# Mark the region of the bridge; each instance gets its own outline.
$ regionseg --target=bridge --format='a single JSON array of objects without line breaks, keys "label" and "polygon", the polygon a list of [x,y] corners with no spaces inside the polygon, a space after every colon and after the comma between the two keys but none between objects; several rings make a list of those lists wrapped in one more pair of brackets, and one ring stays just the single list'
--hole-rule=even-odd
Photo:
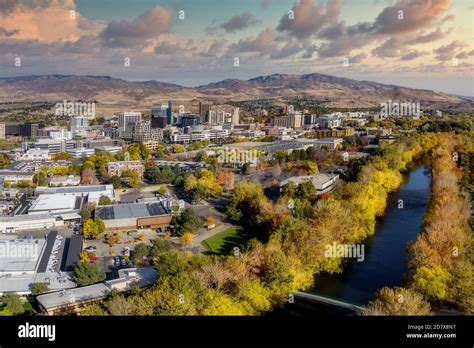
[{"label": "bridge", "polygon": [[317,295],[303,292],[296,292],[293,297],[323,304],[346,309],[356,312],[361,312],[364,308],[360,306],[337,300],[330,298]]}]

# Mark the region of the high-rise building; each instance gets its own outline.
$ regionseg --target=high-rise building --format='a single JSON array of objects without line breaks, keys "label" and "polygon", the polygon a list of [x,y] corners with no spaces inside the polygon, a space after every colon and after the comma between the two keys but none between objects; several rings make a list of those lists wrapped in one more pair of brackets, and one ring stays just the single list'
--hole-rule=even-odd
[{"label": "high-rise building", "polygon": [[181,115],[181,127],[194,126],[195,126],[201,123],[201,119],[200,115],[199,115],[188,113]]},{"label": "high-rise building", "polygon": [[131,124],[132,125],[141,121],[141,112],[134,112],[131,111],[127,112],[122,112],[118,114],[118,128],[123,131],[127,131]]},{"label": "high-rise building", "polygon": [[89,120],[87,117],[81,116],[75,116],[70,119],[70,131],[73,132],[81,131],[85,129],[89,126]]},{"label": "high-rise building", "polygon": [[5,131],[6,135],[11,135],[16,136],[20,135],[19,125],[17,124],[10,125],[8,124],[6,125],[5,126]]},{"label": "high-rise building", "polygon": [[19,127],[19,135],[22,136],[32,138],[37,138],[38,124],[31,123],[27,123],[25,124],[20,124]]},{"label": "high-rise building", "polygon": [[5,139],[6,137],[6,129],[5,124],[0,124],[0,139]]},{"label": "high-rise building", "polygon": [[199,102],[199,114],[201,117],[201,121],[202,119],[203,123],[209,123],[209,114],[211,110],[212,104],[213,103],[205,103]]},{"label": "high-rise building", "polygon": [[240,108],[235,108],[232,115],[232,124],[234,125],[238,125],[240,120]]},{"label": "high-rise building", "polygon": [[151,110],[151,128],[163,128],[167,125],[172,125],[173,123],[172,105],[171,101],[168,101],[168,104],[154,105]]}]

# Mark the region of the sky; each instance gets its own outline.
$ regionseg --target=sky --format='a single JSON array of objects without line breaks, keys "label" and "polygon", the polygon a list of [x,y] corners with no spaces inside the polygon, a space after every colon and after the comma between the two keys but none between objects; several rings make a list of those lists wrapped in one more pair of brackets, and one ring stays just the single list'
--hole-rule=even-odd
[{"label": "sky", "polygon": [[318,73],[470,96],[474,96],[474,49],[473,40],[474,4],[468,0],[201,0],[0,0],[0,77],[52,74],[75,75],[107,75],[128,80],[155,80],[189,86],[196,86],[231,78],[244,79],[273,74],[301,74]]}]

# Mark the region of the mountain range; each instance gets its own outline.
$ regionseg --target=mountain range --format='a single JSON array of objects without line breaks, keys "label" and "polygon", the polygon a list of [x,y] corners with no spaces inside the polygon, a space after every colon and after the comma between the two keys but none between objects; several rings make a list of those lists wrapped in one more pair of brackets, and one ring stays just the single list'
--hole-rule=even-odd
[{"label": "mountain range", "polygon": [[321,101],[325,107],[355,108],[376,107],[389,100],[401,102],[405,101],[420,102],[422,110],[429,109],[452,110],[470,112],[474,112],[474,101],[470,98],[426,90],[416,89],[367,81],[361,81],[315,73],[302,75],[276,74],[256,77],[248,80],[230,79],[195,87],[187,87],[153,80],[147,81],[128,81],[108,76],[44,75],[38,75],[0,78],[0,102],[30,102],[47,101],[56,102],[64,100],[95,100],[100,107],[119,108],[148,108],[155,103],[171,100],[186,103],[197,100],[210,101],[217,103],[224,103],[231,101],[273,98],[280,101],[284,97],[306,97]]}]

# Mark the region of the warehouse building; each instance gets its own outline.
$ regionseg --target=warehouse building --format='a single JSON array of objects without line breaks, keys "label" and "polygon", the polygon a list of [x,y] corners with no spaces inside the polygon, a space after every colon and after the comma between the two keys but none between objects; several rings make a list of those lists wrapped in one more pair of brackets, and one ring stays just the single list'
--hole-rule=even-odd
[{"label": "warehouse building", "polygon": [[103,220],[107,231],[123,231],[140,228],[160,228],[168,226],[170,224],[172,216],[170,210],[161,202],[153,202],[151,203],[135,203],[115,205],[101,206],[96,207],[95,213],[95,217]]}]

